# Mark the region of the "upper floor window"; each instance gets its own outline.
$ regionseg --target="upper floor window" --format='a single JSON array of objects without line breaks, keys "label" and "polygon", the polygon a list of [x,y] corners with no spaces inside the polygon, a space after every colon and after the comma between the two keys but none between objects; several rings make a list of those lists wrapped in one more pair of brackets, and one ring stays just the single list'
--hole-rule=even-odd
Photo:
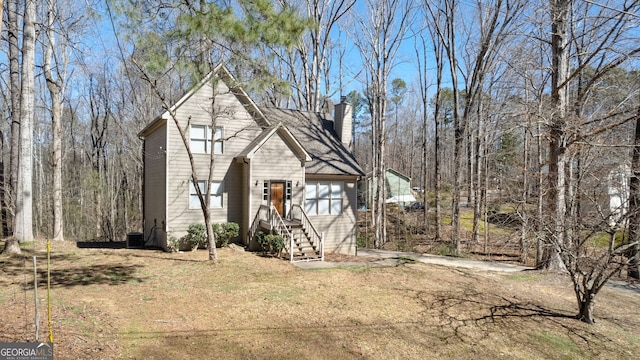
[{"label": "upper floor window", "polygon": [[214,154],[223,154],[223,141],[224,131],[222,127],[216,127],[212,138],[211,126],[205,125],[190,125],[190,148],[193,153],[210,153],[213,145]]},{"label": "upper floor window", "polygon": [[342,211],[342,190],[343,184],[340,182],[307,182],[305,189],[305,212],[309,215],[339,215]]},{"label": "upper floor window", "polygon": [[[211,192],[209,206],[211,208],[221,208],[223,203],[222,198],[223,193],[222,190],[221,182],[211,182]],[[189,181],[189,209],[201,209],[200,203],[195,186],[194,186],[192,181]],[[204,197],[206,195],[206,181],[198,181],[199,188]]]}]

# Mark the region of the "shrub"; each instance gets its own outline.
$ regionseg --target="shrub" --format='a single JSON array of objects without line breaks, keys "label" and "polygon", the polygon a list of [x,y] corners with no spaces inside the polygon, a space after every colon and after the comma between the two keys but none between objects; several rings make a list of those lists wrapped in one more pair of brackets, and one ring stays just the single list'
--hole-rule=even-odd
[{"label": "shrub", "polygon": [[224,223],[215,223],[211,226],[216,239],[216,247],[222,247],[227,246],[230,240],[239,235],[239,224],[232,222],[228,222]]},{"label": "shrub", "polygon": [[282,236],[278,235],[271,235],[271,234],[265,236],[265,240],[269,245],[270,253],[276,256],[280,256],[281,253],[284,248],[284,239]]},{"label": "shrub", "polygon": [[263,251],[263,253],[265,256],[269,248],[268,243],[267,243],[265,238],[266,234],[264,232],[260,231],[258,231],[256,235],[257,241],[258,243],[261,247]]},{"label": "shrub", "polygon": [[262,248],[264,254],[266,255],[267,253],[275,256],[279,256],[284,248],[284,239],[281,235],[267,234],[266,235],[261,231],[257,233],[257,241]]},{"label": "shrub", "polygon": [[206,235],[205,228],[204,224],[191,224],[188,228],[186,237],[185,238],[186,243],[190,246],[192,250],[194,250],[201,246],[206,246]]},{"label": "shrub", "polygon": [[357,237],[357,247],[364,248],[368,247],[368,242],[369,244],[368,237],[364,234],[358,234]]},{"label": "shrub", "polygon": [[179,239],[174,235],[172,233],[168,233],[167,236],[167,251],[170,252],[177,252],[179,249],[180,243],[180,239]]}]

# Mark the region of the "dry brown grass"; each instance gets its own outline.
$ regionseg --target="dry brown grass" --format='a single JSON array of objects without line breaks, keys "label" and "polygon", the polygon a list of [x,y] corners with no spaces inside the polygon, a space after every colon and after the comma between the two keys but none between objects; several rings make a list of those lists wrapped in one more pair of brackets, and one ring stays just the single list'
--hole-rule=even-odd
[{"label": "dry brown grass", "polygon": [[[207,251],[172,254],[148,250],[120,249],[80,249],[73,243],[53,243],[51,298],[56,359],[184,359],[188,358],[227,359],[465,359],[558,359],[562,358],[635,359],[640,358],[640,295],[605,288],[599,296],[596,309],[597,325],[587,325],[570,318],[576,312],[574,296],[569,283],[560,275],[535,272],[504,274],[448,268],[421,264],[409,264],[393,267],[354,267],[318,270],[302,270],[284,261],[229,249],[220,249],[220,262],[215,266],[206,261]],[[31,259],[0,257],[0,341],[30,341],[34,340],[33,295],[32,278]],[[40,339],[46,339],[46,294],[43,275],[40,280]],[[41,274],[45,271],[44,243],[38,242],[25,252],[38,254]]]}]

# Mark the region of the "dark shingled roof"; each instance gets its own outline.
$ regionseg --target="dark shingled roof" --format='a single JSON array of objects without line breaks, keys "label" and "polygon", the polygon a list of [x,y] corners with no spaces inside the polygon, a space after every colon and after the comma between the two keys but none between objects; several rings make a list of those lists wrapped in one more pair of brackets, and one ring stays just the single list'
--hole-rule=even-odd
[{"label": "dark shingled roof", "polygon": [[321,114],[307,111],[259,107],[269,122],[273,124],[282,122],[311,156],[312,160],[306,164],[306,173],[311,174],[334,175],[355,175],[360,176],[365,175],[351,152],[340,141],[333,127],[333,121],[325,118]]}]

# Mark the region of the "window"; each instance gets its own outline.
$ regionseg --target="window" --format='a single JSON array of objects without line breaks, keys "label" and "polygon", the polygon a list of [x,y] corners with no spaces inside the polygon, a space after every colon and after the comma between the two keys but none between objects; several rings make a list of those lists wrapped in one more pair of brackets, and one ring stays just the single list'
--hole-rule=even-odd
[{"label": "window", "polygon": [[[211,127],[206,125],[191,125],[190,130],[190,148],[193,153],[210,153],[212,144]],[[213,146],[214,154],[223,154],[223,141],[224,131],[222,127],[216,127],[213,139]]]},{"label": "window", "polygon": [[308,215],[339,215],[342,211],[342,182],[307,182],[305,189],[306,200],[305,205],[305,210]]},{"label": "window", "polygon": [[214,138],[214,142],[213,146],[214,154],[222,154],[223,152],[223,139],[224,131],[222,127],[216,127],[215,130]]},{"label": "window", "polygon": [[[211,182],[210,208],[222,208],[222,189],[221,182]],[[192,181],[189,181],[189,209],[201,209],[200,203],[195,186],[194,186]],[[206,193],[206,181],[198,181],[199,188],[204,196]]]},{"label": "window", "polygon": [[270,192],[269,181],[264,181],[263,186],[263,199],[264,201],[268,201],[269,200]]}]

